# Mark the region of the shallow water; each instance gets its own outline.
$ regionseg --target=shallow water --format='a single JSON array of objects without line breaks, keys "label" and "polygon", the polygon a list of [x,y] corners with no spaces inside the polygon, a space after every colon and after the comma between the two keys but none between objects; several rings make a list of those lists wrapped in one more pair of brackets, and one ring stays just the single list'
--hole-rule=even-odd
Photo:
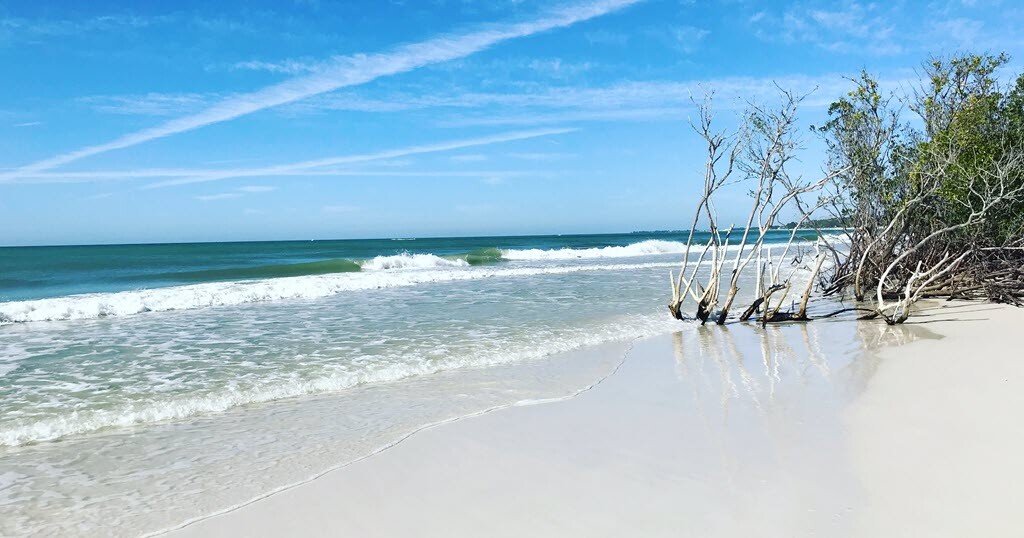
[{"label": "shallow water", "polygon": [[[113,274],[166,274],[166,252],[132,253],[124,270],[96,269],[96,257],[81,271],[82,287],[117,285],[105,292],[50,296],[59,286],[18,292],[33,298],[0,304],[0,401],[0,535],[108,534],[113,524],[126,536],[148,532],[236,504],[368,453],[426,424],[524,400],[564,396],[606,374],[615,357],[550,358],[559,353],[670,332],[681,326],[666,313],[668,269],[676,267],[684,245],[673,240],[626,236],[613,240],[543,238],[500,249],[504,259],[481,265],[467,261],[478,239],[436,254],[417,251],[363,257],[359,271],[196,283],[128,289]],[[260,262],[269,267],[308,263],[309,247],[287,246],[288,256],[266,254]],[[207,277],[240,247],[228,246],[216,263],[181,262],[178,272]],[[73,259],[51,281],[65,280]]]},{"label": "shallow water", "polygon": [[[777,325],[684,326],[681,330],[631,343],[621,366],[592,390],[554,405],[519,407],[421,432],[385,452],[234,511],[196,522],[172,536],[213,536],[242,531],[259,537],[287,534],[385,536],[602,536],[606,535],[739,537],[758,536],[878,536],[877,528],[870,530],[878,509],[856,462],[865,431],[851,428],[850,413],[873,394],[891,366],[881,361],[899,361],[900,353],[875,354],[883,347],[935,336],[918,327],[844,320]],[[867,437],[883,449],[890,439],[869,432]]]}]

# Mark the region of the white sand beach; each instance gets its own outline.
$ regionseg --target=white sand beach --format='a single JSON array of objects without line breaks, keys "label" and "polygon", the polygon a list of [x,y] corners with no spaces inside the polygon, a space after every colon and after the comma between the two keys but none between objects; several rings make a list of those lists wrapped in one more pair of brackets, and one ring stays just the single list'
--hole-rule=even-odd
[{"label": "white sand beach", "polygon": [[[887,327],[882,322],[821,321],[760,329],[749,325],[698,328],[638,341],[626,352],[620,366],[588,390],[563,401],[516,406],[422,430],[390,448],[308,482],[170,532],[177,536],[1020,536],[1024,524],[1019,500],[1024,499],[1024,390],[1024,357],[1006,336],[1024,324],[1024,310],[979,303],[932,304],[903,327]],[[592,353],[621,353],[621,346],[605,346]]]},{"label": "white sand beach", "polygon": [[378,1],[329,0],[176,2],[0,1],[0,42],[8,83],[0,86],[0,534],[0,538],[278,537],[437,538],[1024,538],[1024,274],[1024,2],[705,2],[636,0]]}]

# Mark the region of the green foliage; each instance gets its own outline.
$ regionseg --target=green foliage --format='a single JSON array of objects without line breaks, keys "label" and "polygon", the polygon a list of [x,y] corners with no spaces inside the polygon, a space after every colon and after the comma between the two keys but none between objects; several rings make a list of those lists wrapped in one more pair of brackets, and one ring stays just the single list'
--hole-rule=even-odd
[{"label": "green foliage", "polygon": [[855,226],[870,226],[898,208],[905,193],[894,156],[903,150],[898,123],[898,112],[890,109],[890,99],[881,94],[877,81],[864,71],[854,80],[855,88],[828,108],[829,120],[824,126],[814,129],[825,137],[833,167],[842,171],[837,178],[837,186],[852,207],[844,208],[837,217],[849,217],[854,220],[845,224]]},{"label": "green foliage", "polygon": [[[1018,78],[1015,86],[1006,95],[1002,91],[993,73],[1009,61],[1005,53],[997,56],[967,55],[953,58],[948,61],[934,60],[928,65],[929,85],[916,110],[921,114],[926,130],[926,139],[919,144],[914,171],[937,174],[941,181],[934,204],[934,218],[942,222],[961,222],[978,209],[984,198],[977,193],[993,192],[999,186],[992,183],[994,167],[1002,165],[1010,153],[1020,151],[1024,139],[1024,77]],[[998,244],[1014,239],[1024,224],[1024,207],[1020,200],[1012,200],[994,208],[983,223],[959,233],[963,235],[983,236]],[[950,156],[947,161],[927,162],[936,155]],[[1009,186],[1019,185],[1024,179],[1018,175]]]},{"label": "green foliage", "polygon": [[[837,177],[837,189],[846,203],[837,214],[850,216],[850,226],[862,228],[870,237],[909,204],[915,204],[915,211],[906,213],[905,234],[918,230],[925,234],[936,226],[966,221],[984,205],[987,196],[1001,187],[993,183],[997,167],[1004,166],[1011,155],[1019,155],[1024,145],[1024,74],[1007,93],[1002,91],[996,73],[1008,63],[1008,56],[967,54],[946,60],[935,58],[925,64],[926,81],[909,105],[920,116],[924,129],[918,130],[900,124],[900,111],[891,106],[892,97],[883,96],[875,79],[865,72],[853,80],[856,88],[829,106],[829,122],[816,130],[824,136],[834,167],[845,171]],[[1018,198],[992,208],[982,223],[957,232],[964,237],[983,237],[997,245],[1020,238],[1024,225],[1024,203]],[[1012,181],[1019,186],[1024,179],[1018,173]]]}]

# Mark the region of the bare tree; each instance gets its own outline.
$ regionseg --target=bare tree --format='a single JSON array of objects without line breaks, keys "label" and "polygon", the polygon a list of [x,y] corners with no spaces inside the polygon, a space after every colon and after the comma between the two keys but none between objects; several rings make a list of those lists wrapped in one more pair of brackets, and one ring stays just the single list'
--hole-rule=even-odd
[{"label": "bare tree", "polygon": [[[707,145],[704,188],[689,234],[683,264],[678,275],[670,274],[674,292],[668,309],[676,319],[684,319],[681,306],[689,293],[697,303],[695,318],[704,323],[714,314],[720,300],[726,264],[730,265],[726,295],[714,318],[716,323],[725,324],[738,294],[741,276],[753,263],[756,268],[755,288],[756,298],[739,318],[745,321],[758,311],[763,311],[762,320],[806,318],[806,300],[801,301],[800,312],[778,314],[785,296],[771,309],[771,298],[776,292],[788,288],[790,275],[783,280],[780,268],[800,228],[810,217],[800,197],[817,191],[835,176],[835,172],[827,172],[814,181],[790,175],[787,166],[794,158],[800,146],[795,133],[797,108],[804,98],[780,88],[781,103],[776,109],[751,104],[740,132],[731,136],[713,130],[711,124],[710,100],[705,100],[698,108],[701,120],[695,129]],[[737,232],[739,242],[729,250],[733,227],[722,234],[714,204],[714,196],[728,181],[735,171],[739,171],[744,179],[755,184],[751,192],[751,206],[744,224]],[[781,214],[786,210],[799,213],[799,218],[781,255],[777,259],[765,242]],[[690,270],[690,251],[697,228],[703,221],[711,237]],[[709,252],[711,257],[704,286],[697,284],[699,290],[693,288]],[[815,275],[821,266],[819,262],[814,269]],[[813,207],[818,208],[823,204],[819,200]]]},{"label": "bare tree", "polygon": [[[892,324],[906,322],[915,303],[925,297],[985,298],[1024,306],[1024,74],[1010,91],[1003,91],[993,73],[1008,60],[1004,57],[966,55],[925,64],[926,82],[912,98],[885,97],[867,72],[852,80],[855,89],[829,106],[829,121],[817,130],[828,144],[828,160],[817,180],[790,175],[790,166],[802,148],[797,135],[797,111],[804,98],[782,89],[777,107],[750,105],[737,132],[728,135],[713,129],[709,98],[699,106],[700,122],[694,128],[707,145],[704,188],[690,230],[684,260],[678,276],[670,272],[673,295],[668,309],[678,319],[684,319],[683,304],[690,297],[696,304],[695,318],[704,323],[713,317],[717,324],[727,323],[749,267],[754,266],[752,301],[737,318],[741,321],[775,322],[808,320],[808,306],[819,283],[822,297],[851,295],[859,304],[842,308],[824,317],[850,311],[869,312],[864,318],[881,318]],[[713,199],[730,180],[749,184],[750,209],[740,227],[722,232]],[[766,243],[783,214],[795,216],[786,245]],[[823,235],[816,217],[823,211],[843,227],[838,239]],[[924,130],[916,130],[900,122],[905,107],[921,115]],[[710,232],[699,256],[690,256],[701,224]],[[799,232],[813,231],[817,239],[811,245]],[[809,278],[802,286],[793,284],[798,274]]]}]

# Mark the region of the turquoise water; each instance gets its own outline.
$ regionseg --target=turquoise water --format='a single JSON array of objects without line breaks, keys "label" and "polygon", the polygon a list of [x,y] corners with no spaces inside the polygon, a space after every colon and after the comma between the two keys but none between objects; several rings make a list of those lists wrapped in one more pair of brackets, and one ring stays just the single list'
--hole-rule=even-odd
[{"label": "turquoise water", "polygon": [[[376,258],[402,255],[432,255],[449,260],[465,260],[471,265],[501,262],[500,250],[522,250],[595,249],[635,244],[645,240],[686,242],[685,233],[654,233],[496,237],[370,239],[366,240],[252,242],[74,246],[0,248],[0,301],[19,301],[85,293],[110,292],[212,281],[225,281],[358,271],[360,265]],[[788,231],[770,233],[769,242],[788,240]],[[694,241],[701,244],[708,239],[707,234],[698,234]]]},{"label": "turquoise water", "polygon": [[[133,535],[228,506],[335,464],[340,453],[353,458],[425,423],[525,399],[564,393],[581,382],[544,360],[558,353],[677,330],[680,324],[667,315],[668,271],[680,263],[686,237],[681,233],[611,235],[13,248],[0,248],[0,458],[9,472],[0,472],[0,534],[96,534],[108,522],[140,517],[135,507],[158,508],[169,520],[128,525]],[[321,455],[315,458],[300,432],[277,438],[285,415],[290,424],[309,424]],[[188,436],[204,441],[194,447],[169,447]],[[780,231],[768,238],[775,245],[786,241],[789,233]],[[87,500],[92,489],[107,492],[103,501]],[[182,496],[181,483],[192,484],[193,497]]]}]

